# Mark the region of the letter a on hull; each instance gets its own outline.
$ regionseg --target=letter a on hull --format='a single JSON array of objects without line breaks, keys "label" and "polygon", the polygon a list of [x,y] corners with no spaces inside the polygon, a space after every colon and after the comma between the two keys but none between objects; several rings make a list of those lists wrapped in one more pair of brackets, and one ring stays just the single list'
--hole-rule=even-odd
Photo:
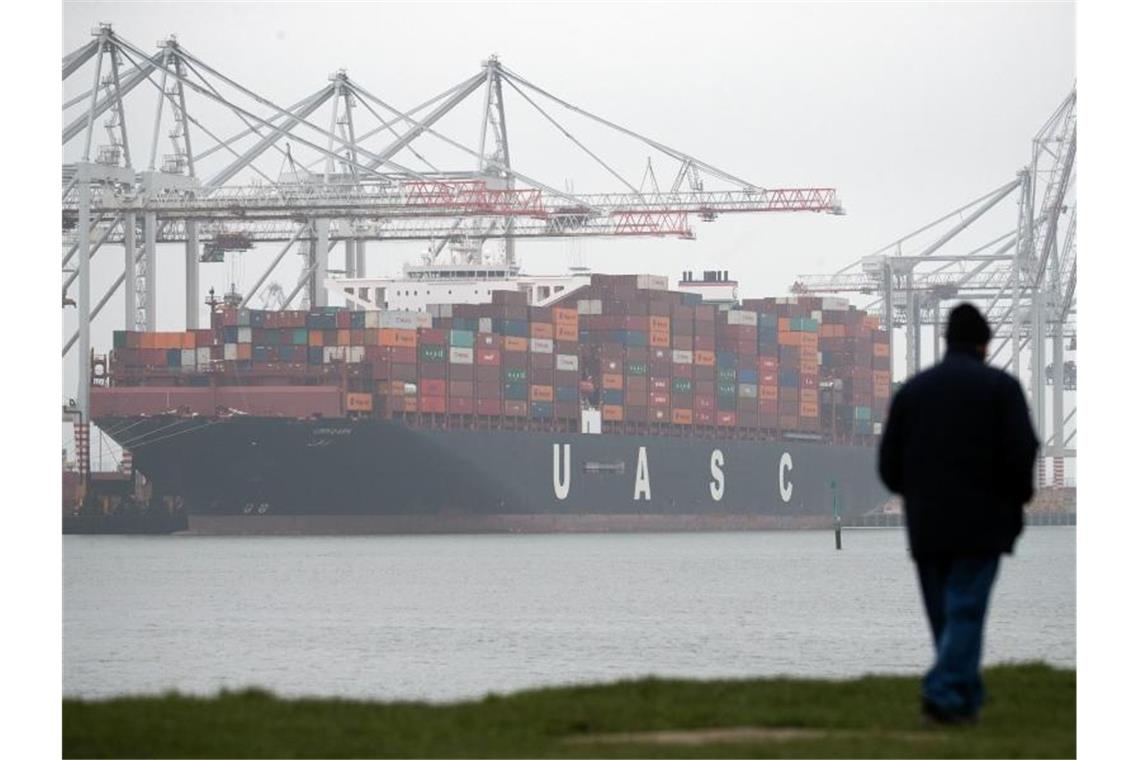
[{"label": "letter a on hull", "polygon": [[634,493],[634,502],[643,498],[647,501],[651,500],[651,495],[646,448],[643,446],[639,448]]}]

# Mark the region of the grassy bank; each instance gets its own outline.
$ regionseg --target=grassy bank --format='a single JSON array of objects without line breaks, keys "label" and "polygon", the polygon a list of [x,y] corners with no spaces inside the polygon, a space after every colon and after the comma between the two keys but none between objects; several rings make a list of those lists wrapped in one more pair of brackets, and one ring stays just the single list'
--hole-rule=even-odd
[{"label": "grassy bank", "polygon": [[1035,664],[997,667],[986,671],[990,698],[980,725],[949,729],[923,728],[917,712],[917,677],[869,677],[843,682],[781,679],[716,681],[646,679],[599,686],[552,688],[447,705],[316,699],[280,699],[259,691],[225,693],[207,699],[173,695],[95,701],[63,700],[63,756],[67,757],[616,757],[1076,757],[1076,673]]}]

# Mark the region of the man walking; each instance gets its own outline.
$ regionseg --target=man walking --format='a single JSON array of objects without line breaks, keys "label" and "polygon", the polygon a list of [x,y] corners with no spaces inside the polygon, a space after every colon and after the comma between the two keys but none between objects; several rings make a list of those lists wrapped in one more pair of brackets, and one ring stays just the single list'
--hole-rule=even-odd
[{"label": "man walking", "polygon": [[940,723],[974,723],[985,695],[980,673],[984,620],[1001,553],[1010,553],[1023,527],[1022,507],[1033,495],[1033,467],[1038,446],[1021,386],[1014,377],[984,363],[991,332],[986,320],[972,305],[962,303],[951,312],[946,331],[947,351],[943,362],[920,373],[903,385],[892,401],[879,452],[879,475],[888,489],[903,496],[910,551],[917,568],[924,604],[934,641],[937,659],[922,681],[922,711],[927,720]]}]

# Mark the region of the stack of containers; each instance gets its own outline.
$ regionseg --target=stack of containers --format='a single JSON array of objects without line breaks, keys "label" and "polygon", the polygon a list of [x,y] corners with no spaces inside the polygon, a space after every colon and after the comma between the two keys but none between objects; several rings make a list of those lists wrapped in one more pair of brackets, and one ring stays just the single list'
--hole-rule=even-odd
[{"label": "stack of containers", "polygon": [[734,381],[735,385],[736,406],[734,418],[725,415],[718,420],[723,426],[756,429],[759,425],[759,401],[758,397],[759,377],[757,358],[758,315],[754,310],[744,309],[721,310],[718,328],[718,393],[728,390],[729,372],[720,369],[721,355],[727,352],[735,357]]},{"label": "stack of containers", "polygon": [[672,398],[671,421],[673,425],[691,426],[694,421],[693,413],[694,395],[694,370],[693,353],[695,308],[680,304],[670,305],[670,316],[672,372],[672,383],[671,390]]},{"label": "stack of containers", "polygon": [[554,373],[555,369],[554,346],[554,331],[553,314],[550,308],[528,307],[529,325],[529,350],[528,363],[530,415],[532,419],[549,420],[554,418]]},{"label": "stack of containers", "polygon": [[694,308],[693,347],[693,364],[694,396],[693,400],[694,426],[704,428],[714,428],[717,423],[717,371],[716,340],[716,310],[714,306],[701,304]]},{"label": "stack of containers", "polygon": [[576,308],[567,307],[551,308],[554,324],[554,397],[555,401],[554,416],[558,419],[578,419],[580,415],[580,395],[579,382],[580,378],[579,355],[579,316]]},{"label": "stack of containers", "polygon": [[757,314],[757,343],[758,403],[759,427],[771,430],[779,429],[779,335],[778,330],[779,318],[776,312],[759,310]]}]

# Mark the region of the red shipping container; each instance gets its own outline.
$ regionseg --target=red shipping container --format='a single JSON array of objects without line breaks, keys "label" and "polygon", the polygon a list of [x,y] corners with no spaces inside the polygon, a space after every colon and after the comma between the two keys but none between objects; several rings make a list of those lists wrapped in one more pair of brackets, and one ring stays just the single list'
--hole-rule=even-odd
[{"label": "red shipping container", "polygon": [[715,412],[699,410],[694,410],[693,419],[694,417],[694,424],[701,425],[707,425],[712,426],[715,422]]},{"label": "red shipping container", "polygon": [[455,414],[474,414],[476,407],[474,399],[467,397],[450,397],[447,402],[447,407],[449,412]]},{"label": "red shipping container", "polygon": [[419,386],[419,391],[421,396],[425,396],[442,397],[447,395],[447,381],[440,379],[421,379]]},{"label": "red shipping container", "polygon": [[336,324],[338,329],[347,329],[351,327],[351,314],[347,311],[338,311],[336,315]]},{"label": "red shipping container", "polygon": [[502,402],[498,399],[479,398],[476,402],[476,413],[480,415],[491,416],[498,416],[502,414],[503,410]]},{"label": "red shipping container", "polygon": [[736,413],[729,411],[718,411],[716,417],[716,423],[718,427],[736,427]]},{"label": "red shipping container", "polygon": [[457,396],[466,397],[473,397],[475,384],[471,381],[451,380],[448,383],[448,395],[453,397]]},{"label": "red shipping container", "polygon": [[650,392],[648,398],[649,402],[649,406],[656,407],[668,407],[670,404],[670,397],[668,392]]},{"label": "red shipping container", "polygon": [[492,399],[501,399],[503,394],[503,388],[502,384],[498,382],[492,383],[479,383],[477,382],[475,386],[475,398]]},{"label": "red shipping container", "polygon": [[420,396],[418,400],[418,408],[421,413],[434,413],[443,414],[447,412],[447,399],[443,397]]},{"label": "red shipping container", "polygon": [[694,394],[693,401],[695,411],[714,411],[716,408],[715,396],[699,394]]},{"label": "red shipping container", "polygon": [[[428,328],[420,328],[418,331],[419,341],[421,344],[432,345],[448,345],[448,331],[442,329]],[[377,331],[377,341],[379,336]]]},{"label": "red shipping container", "polygon": [[495,349],[477,348],[475,352],[476,364],[497,366],[501,364],[501,354],[499,350]]}]

